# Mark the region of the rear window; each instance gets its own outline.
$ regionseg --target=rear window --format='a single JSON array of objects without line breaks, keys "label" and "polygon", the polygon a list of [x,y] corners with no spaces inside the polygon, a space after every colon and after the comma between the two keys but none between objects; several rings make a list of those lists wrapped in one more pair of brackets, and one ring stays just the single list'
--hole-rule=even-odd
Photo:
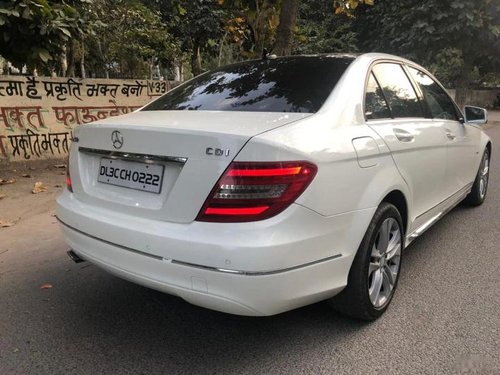
[{"label": "rear window", "polygon": [[374,66],[373,72],[382,89],[387,100],[393,117],[398,118],[424,117],[423,111],[416,93],[401,65],[393,63],[381,63]]},{"label": "rear window", "polygon": [[319,110],[347,68],[354,58],[333,56],[299,56],[277,59],[252,61],[235,64],[203,74],[169,92],[142,110],[190,110],[223,111],[276,112],[298,112],[313,113]]}]

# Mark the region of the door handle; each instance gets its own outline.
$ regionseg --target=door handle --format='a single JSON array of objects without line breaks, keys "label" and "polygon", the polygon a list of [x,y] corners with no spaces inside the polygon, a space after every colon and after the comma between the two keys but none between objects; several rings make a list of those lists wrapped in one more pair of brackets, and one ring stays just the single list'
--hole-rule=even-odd
[{"label": "door handle", "polygon": [[414,137],[412,134],[405,130],[399,129],[395,128],[397,129],[394,129],[394,133],[397,139],[402,142],[410,142],[414,141]]},{"label": "door handle", "polygon": [[457,138],[456,137],[451,131],[452,130],[446,129],[445,130],[445,134],[449,140],[453,140]]}]

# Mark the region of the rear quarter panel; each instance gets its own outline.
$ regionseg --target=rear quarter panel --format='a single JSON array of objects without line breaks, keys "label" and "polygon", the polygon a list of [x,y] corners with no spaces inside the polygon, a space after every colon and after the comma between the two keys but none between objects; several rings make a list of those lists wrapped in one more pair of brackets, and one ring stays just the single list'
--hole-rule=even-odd
[{"label": "rear quarter panel", "polygon": [[[394,189],[401,190],[407,197],[409,193],[404,181],[397,170],[388,148],[380,137],[366,125],[353,125],[337,127],[328,126],[328,116],[319,114],[308,119],[263,134],[253,138],[238,155],[236,159],[241,161],[308,160],[318,165],[318,173],[309,187],[295,202],[325,216],[330,216],[353,211],[377,207],[385,196]],[[366,154],[362,159],[370,161],[371,167],[361,168],[352,140],[362,137],[372,137],[379,149]]]}]

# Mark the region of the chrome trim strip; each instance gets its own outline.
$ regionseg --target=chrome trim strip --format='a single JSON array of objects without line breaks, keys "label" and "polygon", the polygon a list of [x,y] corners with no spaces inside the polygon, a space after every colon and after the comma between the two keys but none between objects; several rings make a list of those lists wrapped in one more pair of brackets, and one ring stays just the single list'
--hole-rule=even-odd
[{"label": "chrome trim strip", "polygon": [[465,194],[468,194],[469,193],[471,188],[472,188],[473,183],[470,183],[468,184],[456,192],[452,194],[424,212],[416,217],[416,219],[417,219],[424,215],[438,206],[457,195],[460,195],[465,192]]},{"label": "chrome trim strip", "polygon": [[164,162],[186,163],[188,157],[165,156],[144,154],[140,154],[130,153],[115,151],[103,150],[91,148],[83,147],[78,147],[79,151],[84,153],[91,154],[95,154],[108,157],[114,159],[120,159],[141,162],[153,162],[157,161]]},{"label": "chrome trim strip", "polygon": [[102,242],[106,244],[120,248],[124,250],[129,251],[134,253],[152,258],[158,260],[163,261],[164,258],[160,256],[155,255],[131,248],[114,243],[94,236],[73,227],[69,225],[64,222],[58,217],[56,215],[56,219],[60,222],[59,223],[72,230],[95,240]]},{"label": "chrome trim strip", "polygon": [[421,235],[441,218],[458,205],[462,200],[470,191],[472,187],[473,183],[470,183],[456,193],[452,195],[432,208],[425,212],[428,212],[441,204],[454,197],[456,197],[456,200],[446,208],[438,213],[429,220],[422,225],[409,235],[407,237],[407,246],[415,239]]},{"label": "chrome trim strip", "polygon": [[337,254],[332,256],[307,263],[299,265],[281,269],[266,271],[246,271],[226,269],[201,265],[185,262],[174,260],[171,261],[171,263],[189,267],[197,268],[211,271],[232,274],[247,276],[263,276],[277,274],[291,271],[306,267],[324,262],[338,258],[342,256],[342,254]]},{"label": "chrome trim strip", "polygon": [[412,240],[418,237],[428,229],[444,215],[444,211],[441,211],[436,215],[416,229],[413,233],[408,236],[408,240]]},{"label": "chrome trim strip", "polygon": [[195,264],[171,259],[165,258],[128,247],[117,244],[94,236],[73,227],[63,222],[57,215],[56,218],[61,224],[70,229],[95,240],[117,247],[121,249],[162,261],[166,261],[177,265],[201,269],[209,271],[246,276],[260,276],[271,275],[295,270],[317,264],[338,258],[342,256],[342,254],[337,254],[329,257],[303,264],[282,269],[267,271],[245,271],[226,269],[214,267]]}]

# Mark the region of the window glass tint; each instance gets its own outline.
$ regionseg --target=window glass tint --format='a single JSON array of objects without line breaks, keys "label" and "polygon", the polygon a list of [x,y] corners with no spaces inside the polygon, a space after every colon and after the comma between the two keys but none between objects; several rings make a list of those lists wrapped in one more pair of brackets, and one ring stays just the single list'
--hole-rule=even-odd
[{"label": "window glass tint", "polygon": [[342,75],[353,59],[349,57],[327,56],[299,56],[272,60],[258,60],[230,65],[221,69],[203,74],[171,91],[148,106],[143,110],[206,110],[231,111],[286,112],[314,112],[318,111],[332,91]]},{"label": "window glass tint", "polygon": [[443,119],[458,120],[455,107],[451,100],[443,89],[432,79],[429,76],[422,72],[413,68],[409,67],[410,73],[419,86],[424,95],[424,98],[430,110],[433,118]]},{"label": "window glass tint", "polygon": [[367,119],[374,119],[389,118],[391,117],[390,112],[384,97],[382,91],[375,78],[371,73],[367,84],[365,100],[365,113]]},{"label": "window glass tint", "polygon": [[411,84],[403,69],[399,64],[387,63],[382,63],[377,65],[373,68],[373,72],[382,88],[391,110],[393,117],[397,118],[408,117],[424,117],[421,105]]}]

